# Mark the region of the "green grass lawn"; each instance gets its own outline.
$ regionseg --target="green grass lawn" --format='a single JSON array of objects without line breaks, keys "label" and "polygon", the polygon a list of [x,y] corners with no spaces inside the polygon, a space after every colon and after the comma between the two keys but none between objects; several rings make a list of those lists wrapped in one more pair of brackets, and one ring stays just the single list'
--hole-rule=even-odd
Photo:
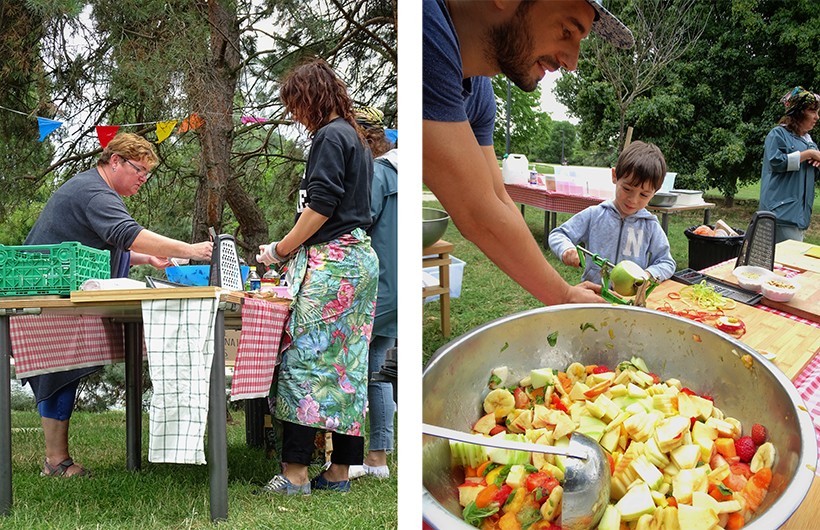
[{"label": "green grass lawn", "polygon": [[[454,244],[454,256],[466,262],[463,275],[461,296],[451,300],[451,338],[457,337],[476,327],[495,319],[513,313],[542,306],[543,305],[504,274],[470,242],[463,238],[451,222],[443,239]],[[720,194],[707,194],[707,200],[716,204],[711,213],[711,224],[721,218],[733,227],[745,230],[757,206],[757,191],[744,189],[744,198],[747,194],[749,199],[737,200],[732,208],[725,207]],[[692,211],[670,215],[668,235],[673,256],[680,270],[688,266],[689,241],[684,234],[684,229],[703,223],[703,211]],[[439,302],[433,301],[423,305],[423,360],[425,364],[436,350],[450,340],[441,335],[439,316]],[[528,206],[525,210],[525,219],[533,235],[540,245],[544,232],[544,211]],[[568,267],[559,262],[548,249],[541,249],[548,260],[569,283],[574,284],[580,280],[580,270]],[[805,241],[820,245],[820,225],[816,221],[807,232]],[[559,224],[569,218],[569,214],[558,214]],[[440,207],[438,202],[425,202],[423,206]]]},{"label": "green grass lawn", "polygon": [[[91,479],[57,479],[39,477],[43,455],[43,437],[36,412],[16,412],[12,413],[13,505],[11,514],[0,518],[0,529],[190,529],[211,528],[209,505],[209,478],[207,466],[161,464],[147,463],[148,431],[147,414],[143,428],[143,463],[141,472],[128,472],[125,467],[125,414],[121,412],[92,413],[78,412],[73,415],[70,437],[73,456],[95,473]],[[266,457],[265,451],[245,446],[244,413],[233,412],[228,427],[228,445],[229,497],[228,520],[221,528],[262,529],[280,528],[312,530],[320,528],[394,529],[398,526],[397,507],[397,458],[395,452],[388,457],[392,478],[383,480],[367,477],[355,480],[348,494],[318,491],[307,497],[289,497],[253,494],[256,490],[278,471],[274,462]]]}]

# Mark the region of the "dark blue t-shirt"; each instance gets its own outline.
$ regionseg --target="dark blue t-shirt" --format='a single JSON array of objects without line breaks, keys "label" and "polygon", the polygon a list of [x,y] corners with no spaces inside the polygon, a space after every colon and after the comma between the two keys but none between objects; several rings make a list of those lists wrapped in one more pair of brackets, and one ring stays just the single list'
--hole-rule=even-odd
[{"label": "dark blue t-shirt", "polygon": [[423,119],[433,121],[454,122],[469,121],[479,145],[488,146],[493,145],[493,132],[496,110],[496,103],[490,78],[481,76],[464,79],[459,42],[451,19],[443,0],[423,0]]}]

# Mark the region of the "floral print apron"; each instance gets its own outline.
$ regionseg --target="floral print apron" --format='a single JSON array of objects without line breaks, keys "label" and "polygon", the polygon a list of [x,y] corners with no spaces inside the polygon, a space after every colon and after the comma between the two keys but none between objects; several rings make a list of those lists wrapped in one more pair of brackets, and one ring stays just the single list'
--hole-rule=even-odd
[{"label": "floral print apron", "polygon": [[370,244],[370,239],[361,228],[330,242],[300,248],[288,266],[288,276],[294,298],[289,326],[292,343],[283,354],[275,389],[275,416],[281,420],[355,436],[363,436],[362,428],[367,398],[368,352],[373,323],[379,275],[378,259]]}]

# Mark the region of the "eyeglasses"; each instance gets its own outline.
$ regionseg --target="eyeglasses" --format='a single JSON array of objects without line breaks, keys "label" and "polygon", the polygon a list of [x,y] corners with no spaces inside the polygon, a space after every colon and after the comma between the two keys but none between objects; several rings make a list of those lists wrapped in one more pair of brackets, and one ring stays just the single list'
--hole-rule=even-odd
[{"label": "eyeglasses", "polygon": [[124,155],[119,155],[122,160],[133,168],[138,176],[144,178],[146,181],[150,179],[151,175],[150,171],[148,169],[139,167],[131,161],[123,156]]}]

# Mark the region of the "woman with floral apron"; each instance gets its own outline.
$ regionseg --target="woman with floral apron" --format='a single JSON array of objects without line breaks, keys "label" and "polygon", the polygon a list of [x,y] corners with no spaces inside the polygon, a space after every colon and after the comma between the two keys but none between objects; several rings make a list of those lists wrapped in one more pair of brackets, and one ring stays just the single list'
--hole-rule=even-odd
[{"label": "woman with floral apron", "polygon": [[[297,67],[282,80],[280,96],[289,114],[312,134],[312,143],[300,188],[295,225],[280,241],[261,246],[258,261],[268,264],[288,261],[288,276],[294,298],[289,326],[292,342],[283,355],[272,400],[276,417],[283,422],[282,473],[275,476],[265,486],[265,490],[289,495],[310,493],[312,489],[349,490],[348,467],[363,463],[363,427],[367,397],[368,345],[372,330],[379,272],[377,257],[365,232],[370,224],[370,188],[372,177],[372,155],[355,120],[352,101],[343,82],[323,60],[317,58]],[[333,449],[330,467],[310,481],[307,473],[317,428],[332,431]]]}]

